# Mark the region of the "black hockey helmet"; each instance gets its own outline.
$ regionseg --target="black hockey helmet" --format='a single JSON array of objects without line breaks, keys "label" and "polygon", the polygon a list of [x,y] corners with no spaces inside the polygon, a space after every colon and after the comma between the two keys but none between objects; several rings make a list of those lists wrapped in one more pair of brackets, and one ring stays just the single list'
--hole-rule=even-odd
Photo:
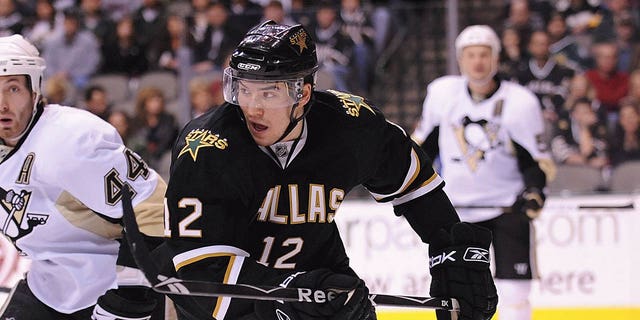
[{"label": "black hockey helmet", "polygon": [[298,24],[293,26],[281,25],[269,20],[251,29],[246,35],[232,54],[230,62],[230,66],[237,77],[246,79],[279,80],[289,80],[306,77],[315,73],[318,67],[315,43],[303,26]]}]

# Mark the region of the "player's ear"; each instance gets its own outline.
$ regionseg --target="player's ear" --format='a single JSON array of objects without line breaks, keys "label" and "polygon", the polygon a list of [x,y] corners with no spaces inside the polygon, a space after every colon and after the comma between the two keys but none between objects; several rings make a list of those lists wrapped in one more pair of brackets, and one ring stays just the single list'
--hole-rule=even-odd
[{"label": "player's ear", "polygon": [[299,104],[303,106],[307,104],[309,101],[311,96],[312,90],[312,86],[310,83],[306,83],[303,85],[302,92],[302,96],[299,102]]}]

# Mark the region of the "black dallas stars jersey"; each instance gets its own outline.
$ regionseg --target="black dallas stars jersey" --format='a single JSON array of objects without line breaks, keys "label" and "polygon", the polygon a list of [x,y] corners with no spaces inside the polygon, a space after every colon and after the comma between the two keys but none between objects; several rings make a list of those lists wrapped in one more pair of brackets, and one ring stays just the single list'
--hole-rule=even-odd
[{"label": "black dallas stars jersey", "polygon": [[[346,253],[334,221],[336,211],[348,192],[357,185],[363,184],[377,201],[393,201],[393,205],[400,205],[440,189],[443,183],[422,151],[401,128],[385,120],[381,113],[361,97],[331,91],[314,93],[311,109],[305,119],[302,136],[290,149],[274,147],[269,151],[256,145],[241,118],[238,107],[229,104],[192,121],[183,131],[175,147],[167,199],[171,240],[167,243],[173,251],[173,263],[179,277],[231,283],[270,284],[269,279],[279,274],[300,270],[329,268],[337,272],[352,273]],[[239,315],[250,312],[249,300],[221,299],[203,302],[206,313],[218,319],[237,319]]]}]

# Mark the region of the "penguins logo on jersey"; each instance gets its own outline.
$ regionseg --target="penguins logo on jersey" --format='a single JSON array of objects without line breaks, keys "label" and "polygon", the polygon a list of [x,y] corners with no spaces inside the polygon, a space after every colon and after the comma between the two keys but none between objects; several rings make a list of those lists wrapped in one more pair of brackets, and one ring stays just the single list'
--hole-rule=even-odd
[{"label": "penguins logo on jersey", "polygon": [[462,158],[454,158],[453,161],[465,161],[472,172],[477,170],[479,162],[485,159],[485,153],[502,145],[502,142],[498,140],[497,134],[499,126],[484,119],[476,120],[472,120],[467,116],[460,120],[460,124],[454,128],[455,136],[457,142],[460,148],[462,154]]},{"label": "penguins logo on jersey", "polygon": [[364,108],[370,111],[373,115],[375,112],[365,101],[363,97],[334,90],[327,90],[327,92],[331,93],[337,96],[343,104],[343,108],[346,108],[345,112],[349,115],[355,117],[359,117],[361,108]]},{"label": "penguins logo on jersey", "polygon": [[213,147],[223,150],[228,147],[228,142],[226,138],[220,138],[220,135],[212,133],[210,130],[200,129],[193,129],[185,138],[185,146],[181,150],[178,156],[179,157],[186,153],[189,153],[195,162],[197,158],[200,148]]},{"label": "penguins logo on jersey", "polygon": [[[23,190],[19,191],[11,190],[6,191],[0,187],[0,205],[5,213],[4,215],[4,219],[0,219],[2,222],[2,232],[10,238],[14,242],[31,232],[36,225],[46,224],[49,215],[45,214],[27,213],[26,212],[31,196],[31,192]],[[0,216],[3,216],[3,215],[0,211]]]}]

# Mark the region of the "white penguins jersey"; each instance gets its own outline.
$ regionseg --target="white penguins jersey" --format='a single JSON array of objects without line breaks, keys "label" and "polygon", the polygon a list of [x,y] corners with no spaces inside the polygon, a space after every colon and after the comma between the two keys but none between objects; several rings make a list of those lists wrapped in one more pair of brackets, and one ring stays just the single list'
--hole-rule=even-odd
[{"label": "white penguins jersey", "polygon": [[98,297],[111,288],[116,288],[116,262],[119,252],[119,242],[115,239],[121,237],[122,228],[118,221],[122,218],[121,189],[126,182],[134,189],[133,204],[142,231],[148,236],[163,236],[163,200],[166,184],[156,172],[149,168],[137,154],[124,147],[122,139],[111,125],[86,111],[57,105],[48,105],[36,115],[37,119],[17,145],[0,163],[0,226],[3,232],[32,262],[26,280],[34,295],[45,304],[62,313],[71,313],[88,307],[96,303]]},{"label": "white penguins jersey", "polygon": [[[463,221],[475,222],[491,219],[503,213],[500,207],[510,207],[524,187],[524,181],[519,169],[513,142],[523,147],[535,160],[550,159],[546,144],[543,140],[544,122],[538,100],[529,90],[515,83],[501,80],[498,90],[486,99],[478,102],[473,100],[468,89],[466,79],[461,76],[444,76],[433,81],[428,87],[427,95],[424,102],[421,121],[411,137],[420,145],[435,129],[439,130],[438,135],[439,157],[441,165],[441,174],[446,183],[444,188]],[[465,206],[475,206],[492,207],[489,209],[461,209]]]}]

